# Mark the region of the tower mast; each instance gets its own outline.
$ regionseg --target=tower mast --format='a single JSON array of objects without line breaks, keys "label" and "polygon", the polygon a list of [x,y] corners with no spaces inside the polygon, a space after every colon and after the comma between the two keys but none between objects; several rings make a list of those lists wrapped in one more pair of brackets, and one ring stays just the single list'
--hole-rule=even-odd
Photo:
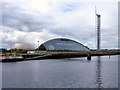
[{"label": "tower mast", "polygon": [[95,8],[95,17],[96,21],[94,22],[96,22],[96,26],[97,36],[97,50],[100,50],[100,35],[101,23],[101,15],[99,14],[97,14],[96,7]]}]

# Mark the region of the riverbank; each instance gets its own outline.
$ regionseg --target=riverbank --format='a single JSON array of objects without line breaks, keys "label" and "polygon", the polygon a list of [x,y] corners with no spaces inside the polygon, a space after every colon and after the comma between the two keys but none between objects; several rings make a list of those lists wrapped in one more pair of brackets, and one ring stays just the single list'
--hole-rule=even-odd
[{"label": "riverbank", "polygon": [[88,60],[91,60],[91,56],[96,56],[111,55],[120,55],[120,51],[118,50],[119,51],[115,50],[117,51],[113,50],[103,50],[99,51],[88,51],[90,52],[82,51],[68,51],[64,52],[60,51],[38,51],[37,53],[27,54],[20,54],[21,58],[10,56],[9,57],[1,56],[3,57],[1,61],[4,62],[12,62],[21,61],[34,60],[49,59],[54,59],[67,58],[82,57],[87,57]]}]

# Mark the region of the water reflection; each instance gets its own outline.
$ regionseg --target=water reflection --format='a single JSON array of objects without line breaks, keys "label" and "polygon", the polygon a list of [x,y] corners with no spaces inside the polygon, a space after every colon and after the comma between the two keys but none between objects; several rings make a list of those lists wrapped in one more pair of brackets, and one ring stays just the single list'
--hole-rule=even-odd
[{"label": "water reflection", "polygon": [[118,86],[118,64],[117,60],[118,60],[117,56],[110,56],[110,58],[109,60],[109,56],[95,57],[97,56],[93,57],[92,56],[92,60],[87,60],[86,57],[82,58],[78,58],[62,59],[56,59],[38,60],[28,61],[24,62],[6,63],[2,63],[2,87],[5,88],[96,88],[93,90],[100,90],[104,88],[117,88]]},{"label": "water reflection", "polygon": [[97,88],[100,90],[101,87],[102,89],[102,82],[101,78],[102,80],[101,69],[101,57],[99,55],[97,58],[97,63],[96,76],[96,80]]}]

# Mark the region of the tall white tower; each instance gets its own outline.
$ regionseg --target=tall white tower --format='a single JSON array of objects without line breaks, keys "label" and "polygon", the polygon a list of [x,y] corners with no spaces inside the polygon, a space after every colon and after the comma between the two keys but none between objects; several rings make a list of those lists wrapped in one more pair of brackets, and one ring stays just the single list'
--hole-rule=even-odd
[{"label": "tall white tower", "polygon": [[100,50],[100,42],[101,44],[100,39],[100,35],[101,31],[100,33],[101,27],[101,15],[99,14],[97,14],[96,10],[96,6],[95,8],[95,19],[96,25],[97,37],[97,50]]}]

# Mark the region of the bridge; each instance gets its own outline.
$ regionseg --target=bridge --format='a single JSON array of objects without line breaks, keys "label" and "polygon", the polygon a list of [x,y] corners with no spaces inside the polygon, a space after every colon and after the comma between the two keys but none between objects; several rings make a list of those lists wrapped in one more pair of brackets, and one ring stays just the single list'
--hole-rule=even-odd
[{"label": "bridge", "polygon": [[65,52],[61,51],[40,51],[39,53],[39,51],[35,53],[29,54],[21,54],[19,55],[23,57],[21,58],[19,58],[15,57],[17,58],[10,56],[12,57],[3,57],[5,56],[1,57],[4,58],[0,61],[5,62],[13,62],[20,61],[35,60],[49,59],[53,59],[68,58],[83,57],[87,57],[87,60],[91,60],[91,56],[95,56],[110,55],[120,55],[120,50],[101,50],[99,51],[69,51]]}]

